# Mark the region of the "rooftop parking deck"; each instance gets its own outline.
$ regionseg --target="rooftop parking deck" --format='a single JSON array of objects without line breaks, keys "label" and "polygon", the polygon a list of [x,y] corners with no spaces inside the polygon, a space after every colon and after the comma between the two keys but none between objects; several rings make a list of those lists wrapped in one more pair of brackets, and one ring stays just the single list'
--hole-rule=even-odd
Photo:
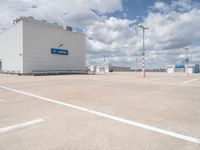
[{"label": "rooftop parking deck", "polygon": [[50,149],[54,150],[75,149],[104,149],[109,150],[113,149],[148,150],[175,150],[179,149],[184,150],[200,150],[200,74],[195,74],[188,77],[183,73],[170,74],[164,73],[148,73],[146,78],[139,77],[141,73],[129,72],[127,73],[113,73],[93,75],[72,75],[38,76],[26,76],[8,75],[4,74],[0,75],[0,149],[5,150],[43,150]]}]

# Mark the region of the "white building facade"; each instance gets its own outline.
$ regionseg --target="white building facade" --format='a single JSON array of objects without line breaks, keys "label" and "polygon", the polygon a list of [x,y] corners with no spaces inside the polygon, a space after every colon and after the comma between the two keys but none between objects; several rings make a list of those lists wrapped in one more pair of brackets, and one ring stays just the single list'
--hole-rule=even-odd
[{"label": "white building facade", "polygon": [[14,25],[4,32],[0,34],[0,71],[7,73],[30,74],[37,72],[52,72],[50,71],[64,72],[62,71],[71,72],[75,71],[84,72],[86,69],[86,42],[85,35],[80,33],[74,32],[70,30],[65,29],[57,24],[53,24],[42,21],[36,20],[31,17],[22,17],[19,19],[15,20]]},{"label": "white building facade", "polygon": [[166,65],[166,71],[167,73],[182,72],[186,72],[186,73],[188,72],[189,74],[198,73],[200,72],[199,64],[178,64],[174,65]]}]

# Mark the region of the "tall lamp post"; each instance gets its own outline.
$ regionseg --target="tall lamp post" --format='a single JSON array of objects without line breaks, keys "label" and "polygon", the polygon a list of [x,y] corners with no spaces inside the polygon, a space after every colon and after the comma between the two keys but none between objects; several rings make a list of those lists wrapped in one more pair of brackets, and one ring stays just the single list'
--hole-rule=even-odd
[{"label": "tall lamp post", "polygon": [[186,75],[189,76],[188,67],[189,62],[188,53],[188,48],[185,48],[186,54],[185,64],[186,68]]},{"label": "tall lamp post", "polygon": [[137,26],[143,30],[143,44],[142,57],[142,70],[141,75],[142,77],[146,77],[145,68],[145,37],[144,39],[145,34],[145,30],[149,29],[150,28],[143,26],[145,25],[140,24]]},{"label": "tall lamp post", "polygon": [[104,68],[104,75],[106,72],[106,56],[104,54],[104,64],[103,62]]}]

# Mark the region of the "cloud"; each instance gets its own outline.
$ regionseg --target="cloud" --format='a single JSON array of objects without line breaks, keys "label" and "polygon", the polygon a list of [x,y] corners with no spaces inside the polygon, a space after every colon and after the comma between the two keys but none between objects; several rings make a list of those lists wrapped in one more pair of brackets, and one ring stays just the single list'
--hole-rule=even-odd
[{"label": "cloud", "polygon": [[[147,67],[165,67],[166,64],[180,63],[184,61],[185,54],[184,47],[190,47],[197,50],[195,51],[191,50],[191,63],[200,63],[200,52],[198,51],[200,43],[198,42],[200,39],[200,30],[199,26],[200,20],[200,10],[197,4],[190,1],[181,0],[179,1],[173,1],[170,3],[159,2],[155,2],[153,6],[149,7],[148,14],[143,20],[142,24],[147,25],[149,28],[145,33],[146,53]],[[109,59],[116,64],[131,65],[136,65],[136,60],[140,61],[140,57],[142,46],[142,34],[141,30],[137,29],[137,20],[120,19],[118,18],[111,17],[101,20],[97,21],[91,26],[87,30],[89,50],[88,53],[92,54],[90,57],[94,56],[96,60],[98,58],[102,61],[103,55],[107,55],[111,58]],[[197,46],[192,46],[194,42],[198,43]]]},{"label": "cloud", "polygon": [[[88,37],[96,40],[102,43],[109,44],[109,45],[115,42],[117,42],[124,43],[125,41],[123,40],[128,39],[131,37],[131,34],[129,34],[130,30],[130,25],[134,23],[134,21],[132,21],[125,19],[120,19],[113,17],[107,18],[107,17],[105,18],[100,19],[102,20],[97,21],[92,25],[88,27],[87,34]],[[104,38],[107,36],[108,34],[108,38]]]},{"label": "cloud", "polygon": [[[149,29],[149,31],[147,31],[147,47],[149,51],[154,50],[157,52],[157,56],[162,55],[163,59],[164,60],[168,60],[168,63],[172,63],[181,62],[183,58],[179,56],[184,56],[184,47],[191,47],[192,44],[200,40],[200,32],[199,28],[200,18],[197,16],[200,16],[200,9],[195,7],[193,7],[192,3],[189,3],[189,1],[183,0],[180,1],[174,1],[170,4],[170,10],[165,12],[161,11],[150,11],[147,16],[147,17],[144,18],[144,24],[148,25]],[[154,9],[159,9],[163,7],[169,6],[169,5],[162,2],[156,2],[154,6]],[[200,61],[198,58],[199,55],[191,55],[195,58],[190,62],[194,63],[199,63]],[[166,51],[166,53],[160,54],[159,55],[159,51]],[[157,3],[162,3],[162,5],[158,5]],[[160,60],[162,63],[162,60],[158,58],[158,62]],[[174,55],[171,54],[171,51],[173,51]],[[173,57],[173,59],[172,60],[169,58]],[[182,49],[181,51],[179,50]]]},{"label": "cloud", "polygon": [[191,63],[200,63],[200,26],[199,28],[200,20],[200,3],[189,0],[173,0],[167,3],[163,1],[156,1],[153,6],[149,6],[146,16],[140,16],[133,20],[121,18],[118,16],[112,16],[112,13],[120,12],[122,16],[126,16],[129,12],[123,11],[127,9],[123,5],[122,0],[59,0],[55,1],[39,0],[0,0],[1,5],[0,6],[0,32],[4,30],[12,24],[12,20],[20,16],[32,16],[38,19],[44,19],[52,23],[56,22],[64,26],[67,25],[71,25],[76,28],[80,28],[87,35],[87,64],[95,64],[102,65],[104,55],[112,63],[117,65],[130,66],[135,67],[135,65],[139,66],[142,47],[142,31],[137,26],[140,22],[150,28],[145,32],[146,53],[147,67],[163,67],[167,64],[179,63],[184,60],[184,47],[189,47],[190,51],[190,57]]},{"label": "cloud", "polygon": [[1,5],[0,6],[0,18],[1,16],[0,26],[1,28],[7,26],[11,24],[12,20],[20,16],[32,16],[38,19],[45,19],[51,22],[57,22],[62,25],[65,25],[66,23],[70,24],[74,26],[79,26],[83,27],[88,25],[99,18],[99,14],[111,13],[117,11],[121,11],[123,10],[122,1],[120,0],[81,0],[58,0],[54,1],[42,0],[0,0]]},{"label": "cloud", "polygon": [[191,0],[180,0],[178,1],[172,1],[171,6],[171,8],[177,11],[183,12],[186,11],[193,9],[192,8],[191,2],[192,4]]},{"label": "cloud", "polygon": [[161,12],[168,12],[170,8],[168,7],[170,6],[163,2],[155,2],[153,7],[151,8],[159,10]]},{"label": "cloud", "polygon": [[[87,28],[86,33],[88,40],[87,39],[88,50],[88,54],[91,54],[89,58],[95,58],[96,62],[97,63],[101,64],[103,63],[96,60],[104,60],[102,59],[105,55],[109,60],[109,61],[116,64],[125,66],[129,66],[132,59],[136,59],[132,56],[138,55],[138,49],[136,48],[137,44],[135,46],[137,36],[133,33],[139,34],[137,32],[133,31],[133,27],[135,23],[135,20],[122,19],[114,17],[103,17]],[[93,59],[88,59],[90,65],[94,63]]]}]

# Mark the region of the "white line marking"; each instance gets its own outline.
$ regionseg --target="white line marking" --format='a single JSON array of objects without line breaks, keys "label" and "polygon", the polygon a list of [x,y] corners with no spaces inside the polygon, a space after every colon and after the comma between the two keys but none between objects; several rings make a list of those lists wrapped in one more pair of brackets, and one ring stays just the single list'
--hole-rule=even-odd
[{"label": "white line marking", "polygon": [[198,78],[197,78],[195,79],[194,79],[182,82],[184,84],[192,82],[198,80]]},{"label": "white line marking", "polygon": [[40,123],[44,121],[43,119],[36,119],[38,120],[34,120],[32,121],[26,122],[19,124],[8,126],[9,127],[0,128],[0,135],[3,134],[14,131],[18,129],[21,129],[31,125]]},{"label": "white line marking", "polygon": [[113,120],[123,123],[127,124],[141,128],[145,129],[159,133],[173,137],[174,137],[187,141],[195,143],[200,144],[200,139],[196,138],[181,134],[166,130],[151,126],[137,122],[133,121],[118,117],[114,116],[104,113],[88,109],[89,108],[86,108],[74,105],[66,103],[56,100],[43,97],[32,94],[25,92],[21,91],[6,87],[2,86],[0,86],[0,88],[2,88],[8,90],[25,95],[33,97],[39,99],[49,102],[54,103],[60,105],[66,106],[70,108],[76,109],[82,111],[97,115],[98,116],[99,116]]}]

